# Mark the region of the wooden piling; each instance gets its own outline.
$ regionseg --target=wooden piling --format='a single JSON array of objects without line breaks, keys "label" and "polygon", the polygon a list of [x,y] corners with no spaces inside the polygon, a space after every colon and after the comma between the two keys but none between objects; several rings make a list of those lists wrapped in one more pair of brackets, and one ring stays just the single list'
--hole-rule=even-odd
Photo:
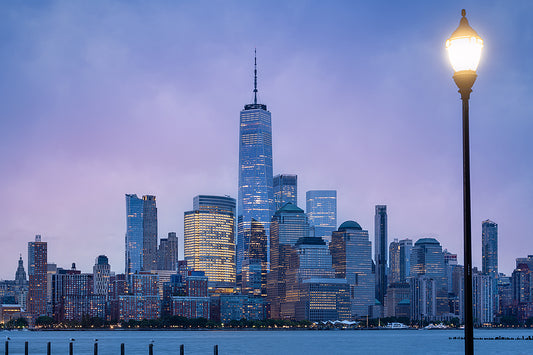
[{"label": "wooden piling", "polygon": [[47,345],[47,355],[51,355],[51,342],[48,342]]},{"label": "wooden piling", "polygon": [[153,343],[150,343],[149,346],[149,355],[153,355]]},{"label": "wooden piling", "polygon": [[27,340],[25,343],[25,355],[29,355],[29,344]]},{"label": "wooden piling", "polygon": [[218,345],[214,345],[214,355],[218,355]]},{"label": "wooden piling", "polygon": [[180,347],[180,355],[184,355],[184,344],[181,344]]},{"label": "wooden piling", "polygon": [[6,340],[5,343],[5,355],[9,355],[9,341]]},{"label": "wooden piling", "polygon": [[94,355],[98,355],[98,344],[96,341],[94,344]]},{"label": "wooden piling", "polygon": [[73,342],[70,342],[69,345],[69,355],[73,355]]},{"label": "wooden piling", "polygon": [[125,355],[125,344],[123,343],[121,343],[121,349],[120,353],[121,355]]}]

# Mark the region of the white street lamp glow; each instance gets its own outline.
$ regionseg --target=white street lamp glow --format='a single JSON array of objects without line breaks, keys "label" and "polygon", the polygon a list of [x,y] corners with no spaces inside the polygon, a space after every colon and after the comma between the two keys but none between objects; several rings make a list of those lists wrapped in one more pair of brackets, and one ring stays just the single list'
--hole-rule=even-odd
[{"label": "white street lamp glow", "polygon": [[470,26],[465,16],[467,11],[462,10],[462,16],[458,28],[453,32],[451,36],[446,42],[446,46],[451,64],[455,72],[468,71],[476,71],[480,60],[483,46],[483,41],[477,33]]}]

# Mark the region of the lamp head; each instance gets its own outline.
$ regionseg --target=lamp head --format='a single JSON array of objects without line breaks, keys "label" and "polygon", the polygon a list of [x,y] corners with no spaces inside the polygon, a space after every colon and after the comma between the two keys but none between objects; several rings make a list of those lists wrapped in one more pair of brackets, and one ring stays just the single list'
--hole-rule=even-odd
[{"label": "lamp head", "polygon": [[465,16],[467,12],[463,9],[459,26],[452,34],[450,38],[446,42],[446,47],[452,67],[456,73],[463,71],[471,71],[476,72],[480,59],[483,46],[483,41],[477,33],[469,24]]}]

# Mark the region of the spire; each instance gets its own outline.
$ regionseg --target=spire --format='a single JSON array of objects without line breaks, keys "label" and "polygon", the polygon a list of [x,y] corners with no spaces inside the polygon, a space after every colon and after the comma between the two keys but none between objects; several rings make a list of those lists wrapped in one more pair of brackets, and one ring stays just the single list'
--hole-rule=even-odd
[{"label": "spire", "polygon": [[256,48],[254,48],[254,91],[253,89],[254,95],[254,103],[256,106],[257,102],[257,69],[256,52]]}]

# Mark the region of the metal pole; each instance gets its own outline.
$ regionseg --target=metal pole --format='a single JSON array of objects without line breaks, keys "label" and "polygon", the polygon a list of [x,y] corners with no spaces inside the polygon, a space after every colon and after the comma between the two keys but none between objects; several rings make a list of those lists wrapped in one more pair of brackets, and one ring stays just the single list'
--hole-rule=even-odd
[{"label": "metal pole", "polygon": [[472,256],[471,233],[471,204],[470,181],[470,161],[469,138],[469,94],[467,95],[462,95],[463,137],[463,194],[464,216],[464,282],[465,338],[465,354],[470,355],[474,355],[473,326],[473,310],[472,287]]},{"label": "metal pole", "polygon": [[180,347],[180,355],[184,355],[184,344],[181,344]]},{"label": "metal pole", "polygon": [[121,343],[121,355],[125,355],[125,344],[123,343]]},{"label": "metal pole", "polygon": [[47,355],[51,355],[51,342],[48,342],[47,345]]}]

